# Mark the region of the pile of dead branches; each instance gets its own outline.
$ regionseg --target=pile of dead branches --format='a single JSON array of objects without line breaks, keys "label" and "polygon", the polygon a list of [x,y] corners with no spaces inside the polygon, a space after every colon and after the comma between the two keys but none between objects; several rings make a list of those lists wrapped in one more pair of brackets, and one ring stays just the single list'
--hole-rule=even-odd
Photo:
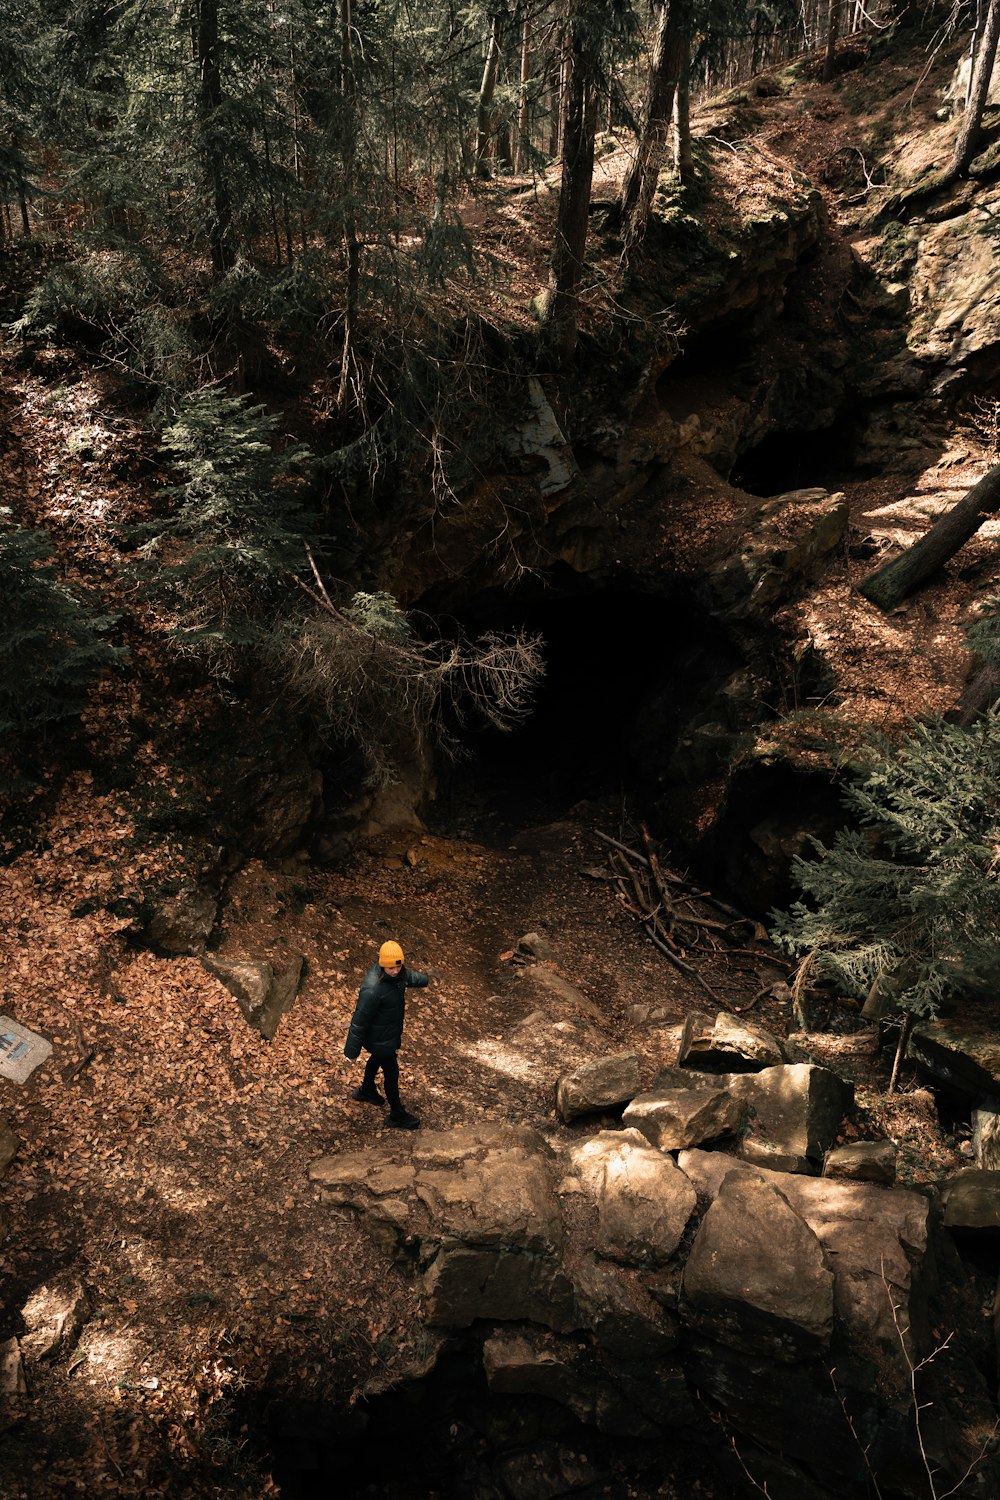
[{"label": "pile of dead branches", "polygon": [[[609,847],[608,871],[587,871],[594,877],[611,880],[617,887],[617,899],[637,921],[655,946],[674,967],[694,980],[717,1005],[721,1003],[691,960],[691,955],[749,954],[772,963],[780,962],[770,954],[746,945],[753,939],[766,939],[766,931],[756,922],[660,863],[646,824],[642,824],[641,833],[645,854],[595,829],[595,836]],[[722,918],[706,915],[706,906],[720,913]]]}]

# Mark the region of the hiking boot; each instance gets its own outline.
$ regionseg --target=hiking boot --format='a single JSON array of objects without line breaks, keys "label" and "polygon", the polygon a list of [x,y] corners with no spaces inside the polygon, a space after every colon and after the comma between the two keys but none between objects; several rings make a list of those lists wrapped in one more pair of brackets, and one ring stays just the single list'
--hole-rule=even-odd
[{"label": "hiking boot", "polygon": [[418,1128],[421,1120],[404,1110],[397,1114],[391,1114],[388,1123],[392,1126],[399,1129],[413,1130]]},{"label": "hiking boot", "polygon": [[368,1103],[383,1106],[386,1102],[383,1096],[374,1086],[368,1087],[362,1085],[353,1091],[351,1096],[355,1101]]}]

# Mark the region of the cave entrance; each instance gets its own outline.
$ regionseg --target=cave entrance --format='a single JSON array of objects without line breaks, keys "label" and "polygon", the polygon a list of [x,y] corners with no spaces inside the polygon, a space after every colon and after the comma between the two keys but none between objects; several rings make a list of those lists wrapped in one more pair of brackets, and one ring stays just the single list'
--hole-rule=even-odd
[{"label": "cave entrance", "polygon": [[565,570],[565,576],[552,575],[547,589],[536,581],[514,593],[491,592],[461,616],[459,623],[468,636],[521,629],[542,636],[547,670],[530,717],[510,733],[468,726],[461,736],[468,755],[443,772],[438,813],[455,832],[472,827],[501,835],[528,824],[554,820],[578,803],[628,795],[644,806],[656,778],[656,767],[666,760],[698,694],[724,678],[739,664],[734,648],[696,602],[679,592],[667,598],[625,586],[598,588]]},{"label": "cave entrance", "polygon": [[853,415],[845,415],[829,427],[812,431],[772,433],[737,459],[730,476],[730,483],[748,493],[762,497],[771,497],[801,488],[835,489],[848,481],[870,477],[878,472],[878,466],[858,465],[853,459],[858,433],[858,421]]}]

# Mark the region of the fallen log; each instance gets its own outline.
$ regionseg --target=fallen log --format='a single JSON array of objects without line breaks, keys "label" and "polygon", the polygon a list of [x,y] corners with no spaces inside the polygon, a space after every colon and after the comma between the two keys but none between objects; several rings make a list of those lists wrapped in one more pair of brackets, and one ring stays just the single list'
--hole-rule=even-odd
[{"label": "fallen log", "polygon": [[901,554],[871,573],[859,586],[859,592],[884,611],[890,610],[915,591],[948,561],[980,527],[987,518],[1000,510],[1000,463],[991,468],[983,478],[921,537]]}]

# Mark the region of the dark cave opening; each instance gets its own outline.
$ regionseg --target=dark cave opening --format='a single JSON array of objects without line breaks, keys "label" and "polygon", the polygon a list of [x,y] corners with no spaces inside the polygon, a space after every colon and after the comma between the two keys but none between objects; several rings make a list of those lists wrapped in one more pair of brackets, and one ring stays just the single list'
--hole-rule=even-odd
[{"label": "dark cave opening", "polygon": [[467,725],[462,736],[466,756],[443,770],[438,815],[456,827],[470,822],[500,832],[530,822],[552,820],[580,802],[626,796],[642,808],[654,784],[654,762],[666,760],[696,699],[740,665],[734,646],[698,604],[680,591],[666,598],[624,585],[599,589],[566,569],[554,570],[545,588],[535,580],[517,592],[488,592],[458,620],[469,636],[520,629],[542,637],[547,671],[530,716],[508,733]]},{"label": "dark cave opening", "polygon": [[240,1413],[256,1436],[255,1445],[277,1484],[283,1500],[380,1500],[509,1500],[514,1497],[577,1495],[582,1500],[623,1500],[693,1492],[723,1500],[735,1496],[704,1433],[682,1434],[670,1426],[657,1438],[611,1436],[582,1421],[558,1401],[539,1395],[513,1395],[490,1390],[484,1375],[480,1342],[474,1337],[442,1354],[431,1371],[354,1405],[265,1391],[245,1396]]},{"label": "dark cave opening", "polygon": [[730,481],[734,486],[759,497],[771,497],[797,489],[810,488],[834,489],[849,480],[870,477],[878,472],[878,466],[857,465],[853,457],[857,435],[857,418],[851,414],[845,414],[829,427],[809,431],[781,432],[771,433],[737,459],[730,475]]}]

